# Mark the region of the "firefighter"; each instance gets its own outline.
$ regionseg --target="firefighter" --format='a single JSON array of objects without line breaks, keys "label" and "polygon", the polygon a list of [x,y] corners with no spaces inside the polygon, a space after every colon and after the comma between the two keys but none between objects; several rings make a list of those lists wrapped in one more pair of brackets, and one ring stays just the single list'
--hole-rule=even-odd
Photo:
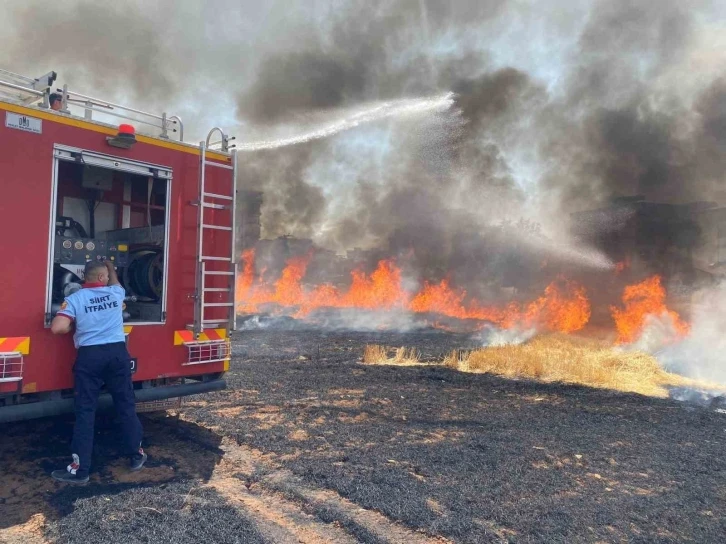
[{"label": "firefighter", "polygon": [[75,410],[76,418],[72,443],[72,461],[67,468],[53,471],[52,476],[55,480],[82,485],[88,483],[93,441],[95,415],[100,388],[104,383],[112,397],[120,421],[124,452],[130,459],[130,471],[141,470],[148,457],[141,447],[142,427],[135,410],[135,399],[131,377],[130,357],[126,347],[122,313],[125,291],[119,283],[116,272],[111,262],[90,261],[85,266],[85,282],[82,289],[66,297],[51,325],[52,332],[56,334],[70,333],[75,322],[74,343],[78,351],[74,366]]},{"label": "firefighter", "polygon": [[62,95],[58,93],[53,93],[49,95],[49,100],[50,108],[55,111],[60,111],[62,108]]}]

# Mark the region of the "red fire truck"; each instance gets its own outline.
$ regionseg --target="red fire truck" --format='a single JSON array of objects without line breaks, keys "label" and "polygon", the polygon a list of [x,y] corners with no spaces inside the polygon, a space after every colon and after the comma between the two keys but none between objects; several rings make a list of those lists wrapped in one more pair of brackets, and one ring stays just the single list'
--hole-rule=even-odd
[{"label": "red fire truck", "polygon": [[[180,117],[151,114],[70,91],[67,85],[53,93],[55,72],[34,79],[0,69],[0,197],[0,250],[4,256],[0,274],[0,423],[59,414],[73,410],[73,364],[75,353],[71,335],[54,336],[49,327],[64,298],[82,286],[84,264],[90,260],[113,260],[126,293],[124,321],[139,411],[163,408],[173,399],[224,388],[231,353],[229,334],[235,327],[235,203],[236,155],[226,134],[216,127],[198,146],[183,142],[183,125]],[[109,395],[100,396],[99,411],[111,406]],[[61,96],[60,110],[53,108],[49,97]],[[148,126],[153,134],[141,134]]]}]

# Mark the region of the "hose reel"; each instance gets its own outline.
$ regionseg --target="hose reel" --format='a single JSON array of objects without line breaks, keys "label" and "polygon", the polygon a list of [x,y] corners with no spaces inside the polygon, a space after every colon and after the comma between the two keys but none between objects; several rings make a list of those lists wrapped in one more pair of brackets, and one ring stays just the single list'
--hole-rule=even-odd
[{"label": "hose reel", "polygon": [[141,299],[145,299],[156,302],[161,298],[163,287],[163,254],[161,249],[157,248],[134,249],[130,254],[128,266],[124,268],[123,277],[123,282],[126,289]]}]

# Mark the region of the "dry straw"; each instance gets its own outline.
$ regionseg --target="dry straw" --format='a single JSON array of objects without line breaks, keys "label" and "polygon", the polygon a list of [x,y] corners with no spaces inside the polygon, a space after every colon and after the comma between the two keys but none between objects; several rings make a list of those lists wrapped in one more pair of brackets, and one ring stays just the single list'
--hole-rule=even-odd
[{"label": "dry straw", "polygon": [[[524,344],[489,347],[469,352],[453,352],[443,359],[440,364],[463,372],[488,373],[509,378],[533,379],[545,382],[560,382],[641,394],[656,397],[668,397],[668,386],[685,386],[714,389],[719,387],[714,384],[699,382],[665,371],[654,357],[641,352],[616,350],[606,342],[559,334],[539,336]],[[421,364],[417,353],[414,349],[398,348],[392,357],[388,357],[388,349],[377,345],[368,345],[365,349],[363,361],[368,364],[411,365]]]},{"label": "dry straw", "polygon": [[363,360],[364,364],[381,365],[412,366],[421,364],[418,353],[415,348],[409,348],[401,347],[393,350],[393,356],[389,357],[390,349],[379,345],[365,345]]}]

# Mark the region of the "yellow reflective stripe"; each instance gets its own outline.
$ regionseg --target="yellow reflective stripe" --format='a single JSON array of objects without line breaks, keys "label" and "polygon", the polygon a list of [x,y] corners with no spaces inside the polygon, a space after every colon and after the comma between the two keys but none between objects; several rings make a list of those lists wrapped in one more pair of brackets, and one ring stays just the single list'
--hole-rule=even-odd
[{"label": "yellow reflective stripe", "polygon": [[0,352],[18,352],[24,355],[28,355],[30,347],[30,337],[0,337]]},{"label": "yellow reflective stripe", "polygon": [[[0,105],[0,109],[16,113],[23,114],[61,124],[93,131],[113,136],[117,135],[117,130],[113,128],[99,125],[75,118],[69,117],[63,114],[55,114],[41,111],[33,108],[29,108],[2,102]],[[136,134],[136,141],[165,148],[172,149],[192,154],[199,155],[200,151],[197,147],[187,146],[171,141],[167,141]],[[218,153],[207,151],[206,157],[226,162],[230,162],[230,157]]]},{"label": "yellow reflective stripe", "polygon": [[186,342],[190,342],[194,340],[194,337],[192,331],[186,330],[179,331],[174,331],[174,345],[181,345]]},{"label": "yellow reflective stripe", "polygon": [[186,330],[176,331],[174,333],[174,345],[181,345],[187,342],[194,342],[192,341],[203,342],[225,340],[228,338],[228,333],[227,329],[222,328],[218,329],[213,329],[201,332],[195,340],[193,331]]}]

